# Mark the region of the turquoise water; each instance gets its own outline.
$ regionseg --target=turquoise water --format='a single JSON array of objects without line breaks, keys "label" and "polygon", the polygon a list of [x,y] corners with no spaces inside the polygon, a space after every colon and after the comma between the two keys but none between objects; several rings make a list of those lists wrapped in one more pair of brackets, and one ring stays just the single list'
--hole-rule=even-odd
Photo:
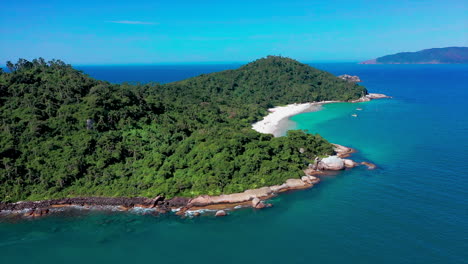
[{"label": "turquoise water", "polygon": [[468,65],[379,65],[321,64],[316,66],[337,74],[358,74],[370,91],[389,94],[395,98],[356,104],[341,103],[325,105],[322,111],[302,114],[292,117],[296,127],[319,133],[332,142],[354,147],[360,151],[352,157],[357,160],[370,160],[378,165],[377,170],[358,168],[327,177],[315,188],[288,193],[273,199],[274,207],[263,210],[240,210],[224,218],[204,217],[193,219],[183,219],[173,216],[158,217],[125,213],[88,212],[72,215],[54,215],[42,219],[0,223],[0,263],[138,263],[142,262],[165,263],[406,263],[465,263],[468,258],[468,115]]}]

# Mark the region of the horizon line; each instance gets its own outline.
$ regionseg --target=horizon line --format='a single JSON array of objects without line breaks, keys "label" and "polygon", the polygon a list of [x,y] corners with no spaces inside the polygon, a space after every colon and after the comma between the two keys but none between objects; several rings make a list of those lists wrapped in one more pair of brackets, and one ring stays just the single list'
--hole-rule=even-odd
[{"label": "horizon line", "polygon": [[[184,61],[176,62],[172,62],[168,61],[164,62],[141,62],[119,63],[71,63],[64,61],[67,64],[74,66],[139,66],[162,65],[209,65],[232,64],[247,64],[256,60],[250,60],[248,61],[190,61],[182,62]],[[305,61],[297,60],[300,62],[305,64],[316,63],[358,63],[362,60],[319,60],[315,61],[311,60],[303,60]],[[6,67],[6,63],[0,63],[0,67]]]}]

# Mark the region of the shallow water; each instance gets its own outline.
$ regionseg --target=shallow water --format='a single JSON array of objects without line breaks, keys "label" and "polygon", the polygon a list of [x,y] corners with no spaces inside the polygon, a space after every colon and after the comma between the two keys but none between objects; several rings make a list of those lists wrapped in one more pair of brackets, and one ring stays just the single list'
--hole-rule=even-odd
[{"label": "shallow water", "polygon": [[[316,66],[336,74],[358,74],[371,92],[383,92],[395,98],[356,104],[342,103],[325,105],[322,111],[302,114],[292,117],[292,126],[319,133],[332,142],[356,148],[360,151],[352,157],[357,160],[368,160],[377,164],[379,168],[371,171],[361,167],[326,177],[316,188],[284,194],[273,199],[274,207],[263,210],[246,209],[235,212],[224,218],[204,217],[192,219],[180,219],[174,216],[157,217],[124,213],[87,212],[72,216],[55,215],[32,221],[0,222],[0,259],[2,263],[126,263],[130,262],[181,263],[266,263],[464,263],[468,257],[468,150],[468,105],[468,65],[381,65],[321,64]],[[128,81],[141,81],[136,77]],[[186,71],[184,77],[191,76]]]}]

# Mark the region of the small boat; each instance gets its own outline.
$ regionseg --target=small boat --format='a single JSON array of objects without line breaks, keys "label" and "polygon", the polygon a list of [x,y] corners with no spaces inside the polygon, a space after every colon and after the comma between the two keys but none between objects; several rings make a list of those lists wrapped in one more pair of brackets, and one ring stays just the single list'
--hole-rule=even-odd
[{"label": "small boat", "polygon": [[357,114],[352,114],[353,117],[357,117]]},{"label": "small boat", "polygon": [[363,109],[361,108],[356,108],[356,110],[361,111]]}]

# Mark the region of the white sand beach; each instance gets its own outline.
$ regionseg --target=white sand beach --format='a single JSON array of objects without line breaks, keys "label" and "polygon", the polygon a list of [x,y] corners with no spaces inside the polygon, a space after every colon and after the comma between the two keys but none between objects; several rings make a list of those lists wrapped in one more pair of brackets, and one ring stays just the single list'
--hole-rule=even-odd
[{"label": "white sand beach", "polygon": [[252,127],[255,130],[261,133],[268,134],[272,134],[276,137],[281,136],[284,132],[283,125],[288,125],[287,121],[289,117],[305,112],[309,112],[318,111],[321,109],[321,105],[328,103],[338,102],[336,101],[322,101],[324,102],[319,102],[296,104],[291,104],[284,106],[280,106],[268,109],[270,113],[261,120],[253,124]]}]

